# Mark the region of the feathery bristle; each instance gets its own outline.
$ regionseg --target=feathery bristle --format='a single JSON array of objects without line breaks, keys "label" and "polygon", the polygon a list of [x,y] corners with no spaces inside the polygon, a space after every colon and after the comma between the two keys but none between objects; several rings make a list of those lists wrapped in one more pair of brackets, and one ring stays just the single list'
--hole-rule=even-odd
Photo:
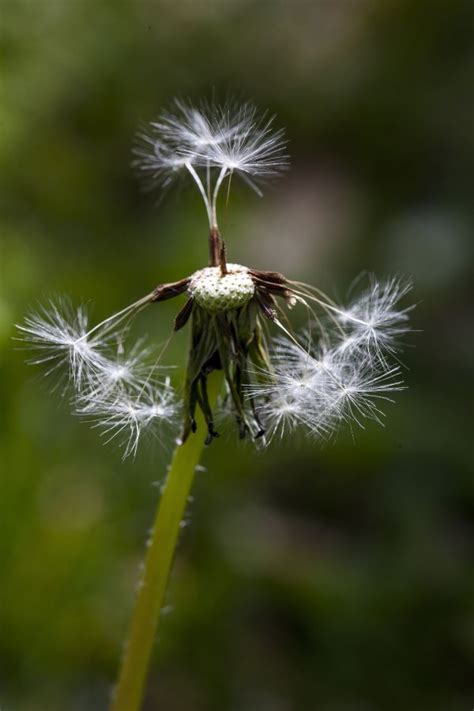
[{"label": "feathery bristle", "polygon": [[150,177],[152,183],[167,187],[183,168],[191,175],[203,199],[211,226],[216,226],[216,201],[224,180],[234,173],[239,174],[250,187],[260,194],[260,190],[255,181],[277,176],[288,167],[289,161],[285,152],[286,144],[283,129],[273,129],[273,119],[259,113],[251,103],[238,104],[229,102],[223,105],[202,103],[199,107],[176,99],[174,111],[164,112],[157,121],[149,123],[149,130],[140,132],[134,153],[137,157],[134,164],[140,171]]},{"label": "feathery bristle", "polygon": [[101,430],[107,442],[118,439],[123,449],[123,457],[135,456],[142,436],[146,433],[150,433],[159,439],[164,426],[170,426],[176,423],[176,416],[179,410],[172,387],[167,379],[164,383],[150,384],[139,393],[131,393],[125,389],[118,392],[112,390],[100,394],[96,393],[92,398],[84,397],[80,399],[76,410],[79,415],[83,416]]}]

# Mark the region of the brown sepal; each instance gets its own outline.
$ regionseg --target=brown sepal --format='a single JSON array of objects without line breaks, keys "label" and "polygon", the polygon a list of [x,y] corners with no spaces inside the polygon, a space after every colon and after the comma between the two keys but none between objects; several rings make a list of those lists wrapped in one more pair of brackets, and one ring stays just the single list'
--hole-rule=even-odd
[{"label": "brown sepal", "polygon": [[259,307],[264,316],[271,321],[275,321],[276,317],[277,317],[276,304],[274,297],[270,294],[265,291],[258,289],[255,296]]},{"label": "brown sepal", "polygon": [[180,310],[175,319],[174,324],[174,332],[178,331],[184,327],[188,321],[191,315],[193,307],[194,300],[191,296],[186,302],[182,309]]},{"label": "brown sepal", "polygon": [[184,293],[187,289],[190,282],[190,276],[176,282],[163,284],[159,285],[154,289],[151,301],[156,302],[167,300]]},{"label": "brown sepal", "polygon": [[284,275],[278,272],[272,271],[265,271],[250,269],[249,272],[252,277],[256,280],[262,283],[262,286],[265,286],[270,289],[274,286],[288,286],[288,281]]}]

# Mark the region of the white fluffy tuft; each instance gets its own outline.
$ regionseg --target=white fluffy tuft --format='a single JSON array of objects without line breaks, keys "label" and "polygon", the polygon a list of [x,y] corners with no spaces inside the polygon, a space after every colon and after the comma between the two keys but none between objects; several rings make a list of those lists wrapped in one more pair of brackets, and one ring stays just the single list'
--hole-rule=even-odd
[{"label": "white fluffy tuft", "polygon": [[340,309],[327,302],[315,299],[330,315],[332,325],[328,330],[322,329],[321,320],[316,321],[320,336],[315,340],[314,329],[302,333],[299,340],[290,340],[287,335],[276,340],[273,347],[272,369],[255,372],[255,382],[247,386],[248,397],[252,398],[267,431],[268,442],[277,434],[281,436],[301,425],[312,435],[324,438],[330,436],[343,422],[364,427],[364,420],[371,419],[383,424],[384,414],[381,407],[384,401],[391,401],[390,393],[404,388],[399,365],[389,362],[397,347],[397,338],[408,331],[408,309],[397,309],[397,302],[410,290],[410,285],[395,279],[380,284],[372,276],[369,288],[353,301],[347,309]]},{"label": "white fluffy tuft", "polygon": [[118,326],[135,306],[107,319],[103,323],[88,330],[88,318],[84,306],[74,311],[67,301],[55,301],[50,303],[26,318],[24,324],[18,325],[21,341],[38,352],[31,362],[48,365],[47,373],[60,371],[61,366],[66,366],[68,380],[72,385],[72,402],[74,412],[91,420],[108,434],[108,441],[120,435],[124,444],[124,456],[135,455],[143,431],[152,431],[156,435],[159,426],[173,420],[178,409],[169,379],[161,380],[157,377],[158,363],[149,364],[151,352],[138,341],[127,354],[124,348],[124,329]]},{"label": "white fluffy tuft", "polygon": [[157,439],[161,440],[161,434],[164,427],[168,427],[176,423],[176,417],[179,410],[175,397],[174,391],[168,379],[163,382],[148,383],[139,392],[131,392],[126,387],[119,390],[112,389],[102,392],[94,392],[93,397],[83,396],[78,401],[77,413],[91,421],[101,430],[107,441],[118,440],[123,448],[123,457],[135,456],[141,439],[145,433],[154,435]]},{"label": "white fluffy tuft", "polygon": [[47,364],[47,375],[66,363],[68,366],[70,378],[80,388],[87,370],[97,368],[102,361],[102,352],[106,341],[98,335],[88,337],[88,316],[84,306],[73,309],[69,301],[64,300],[51,301],[26,317],[24,323],[16,326],[20,334],[18,339],[24,342],[27,347],[32,349],[37,354],[29,361],[34,364]]},{"label": "white fluffy tuft", "polygon": [[273,129],[273,117],[262,116],[251,103],[202,104],[197,107],[176,99],[173,111],[163,113],[156,122],[150,123],[149,128],[138,135],[138,144],[134,151],[136,158],[134,165],[154,183],[165,187],[183,170],[187,170],[194,180],[203,199],[211,226],[216,226],[216,202],[224,181],[235,173],[241,176],[247,184],[259,194],[261,193],[256,181],[277,176],[289,166],[283,129]]}]

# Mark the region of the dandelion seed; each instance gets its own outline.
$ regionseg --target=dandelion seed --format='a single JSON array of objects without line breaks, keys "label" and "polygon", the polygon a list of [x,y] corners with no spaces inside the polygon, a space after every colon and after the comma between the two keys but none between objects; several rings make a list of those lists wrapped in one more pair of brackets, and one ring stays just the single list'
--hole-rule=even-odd
[{"label": "dandelion seed", "polygon": [[335,388],[335,394],[334,407],[338,413],[339,419],[348,422],[354,422],[364,429],[363,419],[371,419],[383,425],[384,414],[379,405],[380,401],[394,402],[387,394],[403,389],[404,385],[400,375],[400,370],[397,365],[387,370],[374,370],[372,362],[368,361],[353,362],[344,368],[339,386]]},{"label": "dandelion seed", "polygon": [[280,338],[276,344],[275,367],[270,371],[261,371],[261,381],[247,387],[248,396],[256,400],[264,413],[263,418],[270,439],[277,433],[282,436],[301,425],[312,435],[323,439],[329,437],[344,422],[354,422],[362,428],[364,419],[372,419],[382,424],[383,414],[379,407],[379,400],[391,401],[387,394],[403,388],[398,366],[385,369],[380,365],[376,368],[370,358],[346,349],[342,351],[337,343],[331,349],[327,344],[315,355],[293,343],[283,343]]},{"label": "dandelion seed", "polygon": [[96,397],[100,398],[107,395],[111,392],[126,392],[138,394],[156,383],[159,367],[157,363],[149,364],[149,359],[152,354],[151,347],[143,347],[143,341],[139,340],[133,346],[129,353],[125,352],[123,345],[119,345],[117,353],[112,357],[108,351],[103,353],[101,358],[84,370],[84,376],[82,380],[81,387],[78,391],[83,401],[93,401]]},{"label": "dandelion seed", "polygon": [[342,310],[338,315],[339,322],[350,329],[350,334],[341,348],[356,348],[361,346],[375,353],[380,357],[384,357],[384,352],[395,352],[398,339],[409,331],[408,321],[410,312],[413,307],[398,309],[398,303],[411,289],[411,284],[408,280],[403,281],[396,278],[392,278],[384,282],[380,282],[372,275],[369,288],[353,300],[346,310]]},{"label": "dandelion seed", "polygon": [[[195,161],[200,161],[206,165],[208,161],[215,167],[224,168],[231,173],[235,171],[258,177],[276,176],[288,168],[288,157],[285,152],[287,143],[284,137],[283,129],[275,130],[273,126],[274,117],[259,116],[256,108],[251,104],[247,104],[234,111],[227,110],[227,119],[229,124],[226,130],[220,132],[220,139],[207,143],[204,150],[194,150]],[[230,124],[234,124],[234,130],[230,129]]]},{"label": "dandelion seed", "polygon": [[221,106],[215,104],[196,107],[181,101],[175,101],[175,112],[164,112],[157,121],[150,124],[149,132],[141,132],[138,137],[139,143],[134,152],[137,157],[134,164],[140,171],[150,176],[153,184],[168,185],[182,169],[186,169],[195,181],[205,205],[211,229],[217,226],[217,199],[225,179],[236,172],[260,195],[261,191],[253,179],[275,177],[288,167],[288,157],[285,152],[286,144],[283,130],[273,130],[273,118],[260,117],[255,106],[249,103],[240,106],[229,103]]},{"label": "dandelion seed", "polygon": [[137,158],[133,163],[137,168],[151,178],[152,185],[157,184],[165,187],[172,183],[173,179],[191,162],[189,155],[181,155],[173,151],[158,139],[141,132],[137,137],[139,142],[134,151]]},{"label": "dandelion seed", "polygon": [[175,399],[174,392],[168,382],[161,387],[151,387],[134,397],[125,392],[117,394],[111,393],[101,398],[96,396],[78,402],[77,413],[85,417],[101,430],[107,442],[118,439],[120,446],[123,450],[123,457],[135,456],[142,436],[146,433],[160,439],[163,426],[169,427],[174,424],[179,409]]},{"label": "dandelion seed", "polygon": [[217,145],[229,139],[234,135],[242,130],[242,123],[239,119],[239,115],[231,105],[220,106],[214,103],[202,102],[199,107],[195,107],[191,103],[180,100],[174,100],[175,112],[163,112],[158,122],[152,122],[151,126],[167,145],[179,153],[187,152],[192,156],[195,150],[205,147]]},{"label": "dandelion seed", "polygon": [[36,352],[36,356],[29,361],[33,364],[47,364],[48,374],[67,364],[70,376],[77,385],[81,385],[84,373],[87,368],[96,368],[102,361],[102,350],[105,344],[104,340],[99,336],[88,339],[88,316],[83,305],[74,311],[67,300],[54,302],[50,301],[48,305],[40,307],[38,311],[25,318],[24,324],[16,325],[20,333],[19,339]]}]

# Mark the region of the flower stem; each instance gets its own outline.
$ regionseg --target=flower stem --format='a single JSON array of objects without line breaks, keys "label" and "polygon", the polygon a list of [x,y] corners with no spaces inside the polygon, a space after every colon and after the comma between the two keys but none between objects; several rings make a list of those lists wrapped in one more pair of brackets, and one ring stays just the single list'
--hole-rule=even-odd
[{"label": "flower stem", "polygon": [[[198,429],[196,433],[188,437],[185,443],[176,447],[159,503],[145,561],[142,582],[138,594],[130,625],[128,639],[122,661],[121,668],[110,711],[138,711],[142,700],[146,675],[166,590],[181,523],[196,469],[200,459],[207,433],[207,429],[202,415],[198,411],[197,418]],[[222,373],[215,373],[209,380],[209,396],[212,405],[216,400],[222,385]]]}]

